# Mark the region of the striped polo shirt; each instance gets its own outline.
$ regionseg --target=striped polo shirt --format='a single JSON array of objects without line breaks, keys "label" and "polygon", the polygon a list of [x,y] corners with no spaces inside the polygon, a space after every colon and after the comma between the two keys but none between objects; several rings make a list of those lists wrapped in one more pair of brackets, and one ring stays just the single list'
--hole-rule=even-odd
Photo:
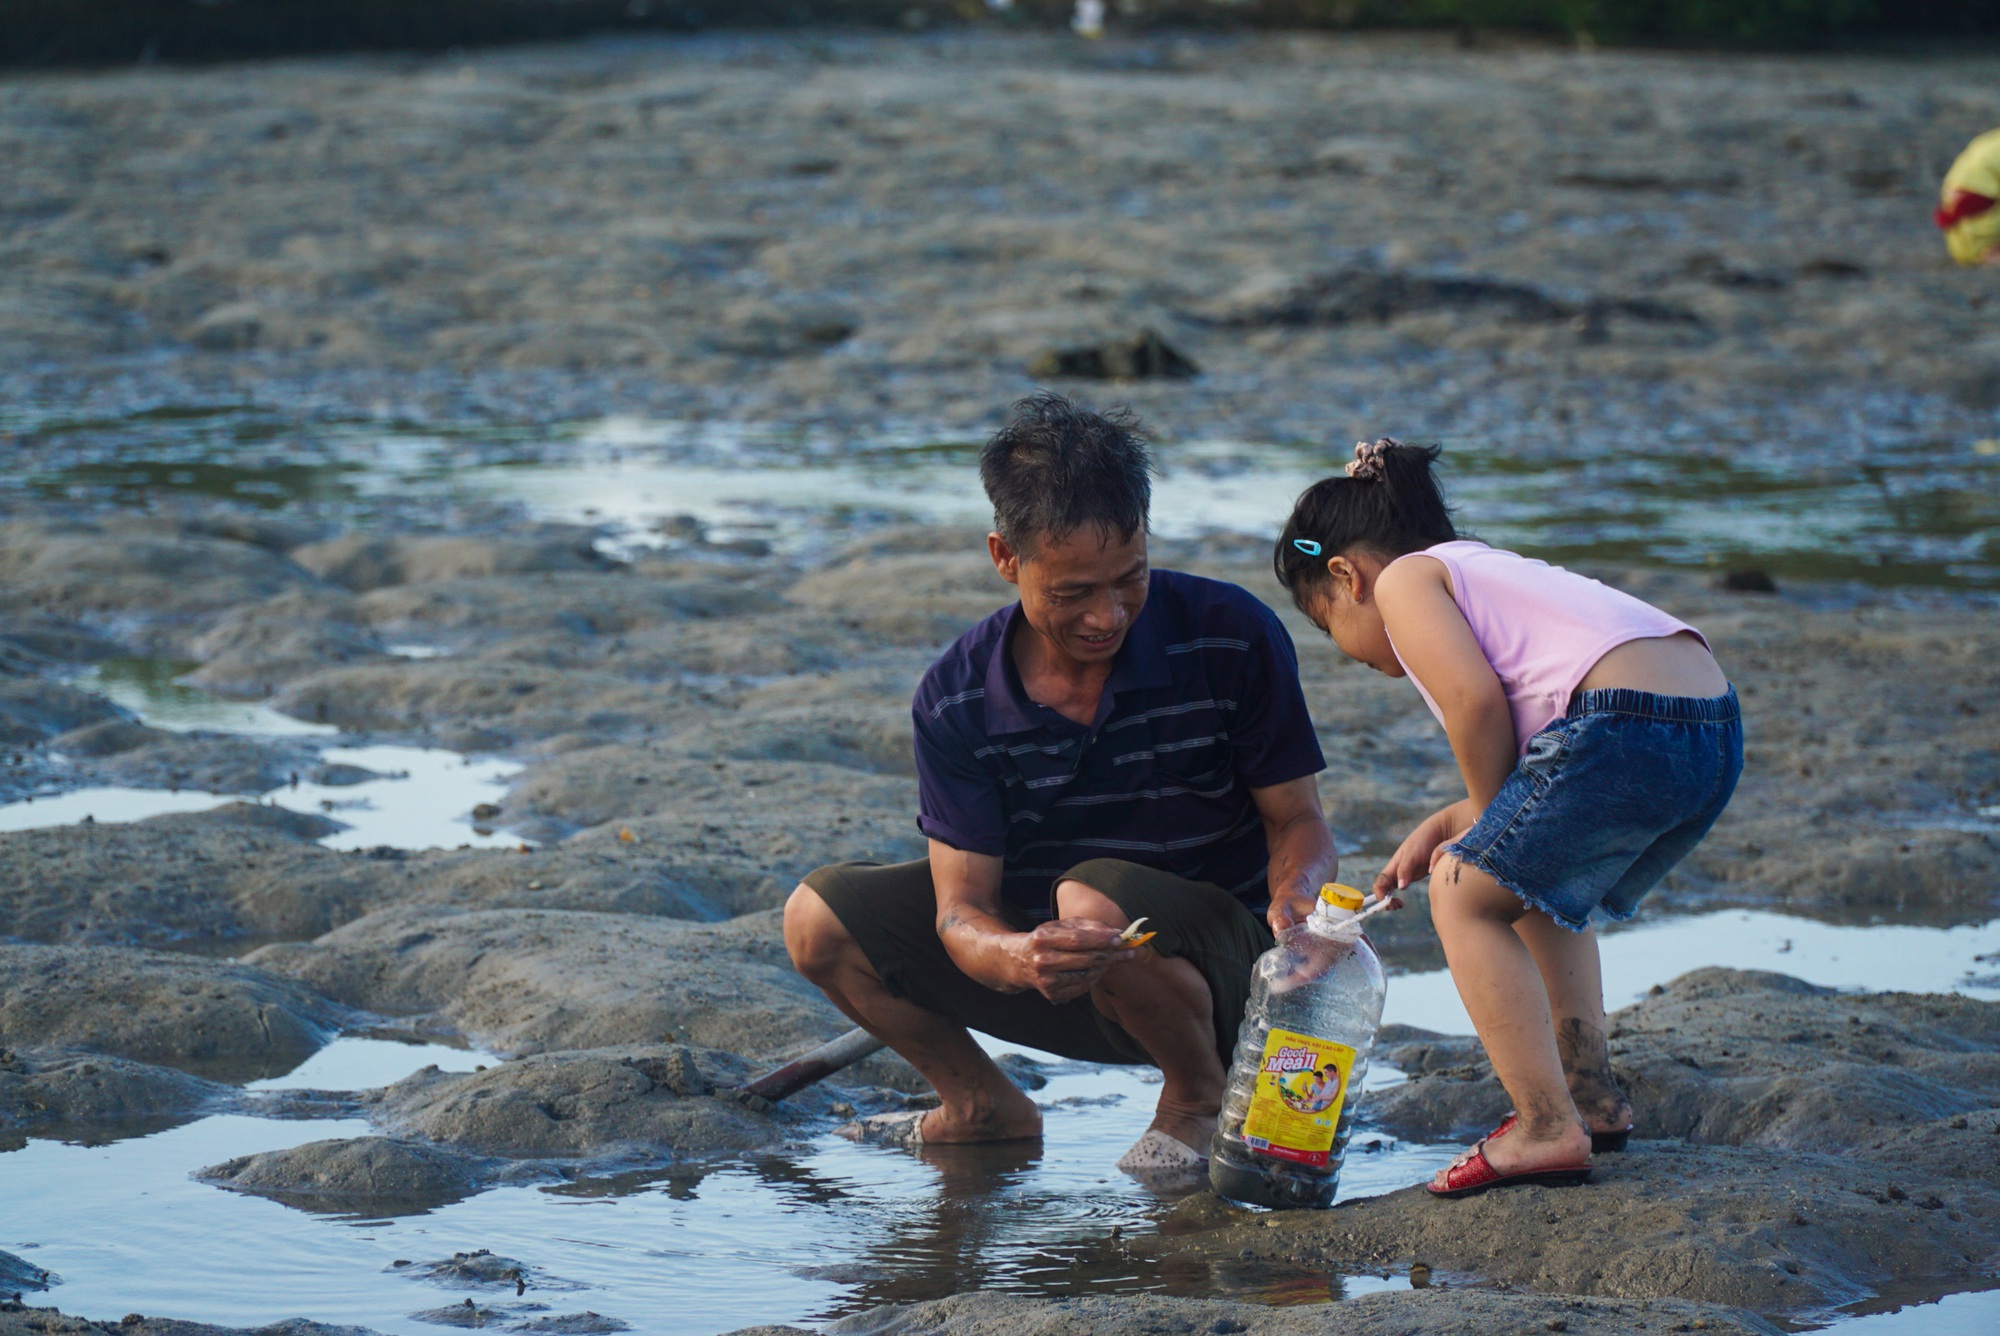
[{"label": "striped polo shirt", "polygon": [[1092,858],[1120,858],[1222,886],[1256,910],[1268,903],[1266,841],[1250,790],[1318,773],[1325,767],[1300,686],[1294,644],[1276,614],[1239,586],[1172,571],[1154,570],[1146,602],[1116,656],[1092,725],[1079,724],[1028,698],[1008,646],[1020,612],[1018,603],[992,614],[959,639],[928,669],[913,705],[922,831],[948,846],[1004,858],[1003,891],[1008,900],[1037,920],[1050,918],[1053,886],[1071,866]]}]

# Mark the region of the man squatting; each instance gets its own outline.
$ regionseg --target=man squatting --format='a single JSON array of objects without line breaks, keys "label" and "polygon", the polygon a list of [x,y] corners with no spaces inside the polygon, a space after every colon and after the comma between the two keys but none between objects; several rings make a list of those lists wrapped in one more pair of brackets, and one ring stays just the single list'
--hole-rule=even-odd
[{"label": "man squatting", "polygon": [[[1314,778],[1325,767],[1298,681],[1296,651],[1278,617],[1242,587],[1148,566],[1150,458],[1137,424],[1125,413],[1092,414],[1050,393],[1030,398],[982,451],[979,472],[996,517],[986,545],[995,567],[1020,597],[963,634],[926,672],[913,701],[920,816],[930,856],[904,865],[840,864],[812,871],[787,902],[784,932],[793,963],[846,1014],[913,1064],[942,1098],[936,1109],[879,1115],[852,1126],[866,1138],[907,1145],[1038,1138],[1041,1113],[974,1041],[967,1029],[1087,1062],[1155,1065],[1164,1079],[1152,1127],[1118,1163],[1129,1170],[1196,1168],[1206,1159],[1256,958],[1308,912],[1338,863]],[[1123,944],[1118,934],[1141,916],[1158,934],[1142,947]]]}]

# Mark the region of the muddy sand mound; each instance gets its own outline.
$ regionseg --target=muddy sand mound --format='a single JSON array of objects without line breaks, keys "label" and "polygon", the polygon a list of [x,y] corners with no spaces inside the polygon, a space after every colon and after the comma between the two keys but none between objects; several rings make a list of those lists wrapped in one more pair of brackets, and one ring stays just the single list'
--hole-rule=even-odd
[{"label": "muddy sand mound", "polygon": [[[1963,1155],[1963,1171],[1975,1171],[1993,1158],[1971,1122],[2000,1107],[2000,1005],[1952,995],[1843,993],[1773,973],[1709,968],[1686,974],[1609,1018],[1612,1065],[1633,1099],[1638,1136],[1843,1153],[1871,1146],[1891,1131],[1924,1129],[1944,1162]],[[1362,1116],[1404,1137],[1426,1140],[1485,1132],[1509,1107],[1476,1039],[1386,1032],[1382,1056],[1410,1074],[1408,1083],[1371,1095]]]},{"label": "muddy sand mound", "polygon": [[1772,1313],[1831,1308],[1893,1284],[1963,1287],[1989,1275],[2000,1246],[2000,1195],[1984,1185],[1916,1177],[1903,1166],[1791,1152],[1652,1141],[1623,1154],[1599,1157],[1592,1184],[1574,1189],[1523,1187],[1452,1202],[1433,1199],[1420,1186],[1346,1203],[1328,1212],[1250,1213],[1201,1194],[1178,1206],[1158,1247],[1162,1258],[1284,1262],[1376,1270],[1416,1262],[1547,1292],[1639,1299],[1677,1298]]},{"label": "muddy sand mound", "polygon": [[177,732],[151,728],[124,720],[110,720],[65,733],[51,741],[50,749],[71,759],[74,775],[93,782],[134,787],[250,795],[265,793],[312,769],[314,754],[296,743],[209,732]]},{"label": "muddy sand mound", "polygon": [[485,1047],[517,1053],[676,1041],[762,1056],[781,1055],[842,1033],[849,1025],[789,963],[776,911],[715,923],[572,911],[404,908],[368,916],[310,943],[268,946],[247,958],[257,968],[294,979],[347,1004],[390,1015],[429,1014]]},{"label": "muddy sand mound", "polygon": [[[430,1067],[386,1089],[371,1115],[378,1124],[397,1135],[414,1136],[476,1154],[520,1158],[628,1157],[648,1160],[746,1150],[784,1140],[792,1131],[779,1115],[754,1113],[726,1093],[754,1073],[750,1065],[730,1054],[670,1044],[620,1049],[548,1053],[504,1063],[480,1072],[453,1075]],[[794,1119],[826,1101],[809,1096],[781,1116]]]},{"label": "muddy sand mound", "polygon": [[[832,775],[786,786],[789,813],[767,803],[768,821],[756,840],[739,839],[727,822],[733,810],[757,811],[760,773],[737,778],[703,764],[709,778],[682,788],[688,803],[637,827],[627,840],[615,824],[527,854],[502,850],[331,851],[315,841],[338,827],[321,817],[269,806],[230,803],[203,813],[169,815],[132,823],[77,825],[0,834],[0,921],[20,940],[158,946],[192,938],[256,942],[311,939],[380,907],[401,904],[558,908],[709,919],[780,905],[801,874],[822,861],[844,858],[890,861],[918,850],[906,808],[844,806]],[[645,793],[648,772],[634,768],[590,785],[617,783]],[[826,838],[806,830],[808,788],[816,788]],[[686,761],[645,760],[684,769]],[[507,820],[520,810],[509,798]]]},{"label": "muddy sand mound", "polygon": [[265,1196],[300,1209],[316,1212],[392,1216],[420,1214],[459,1201],[479,1189],[478,1167],[460,1155],[418,1142],[375,1137],[316,1141],[287,1149],[240,1157],[199,1171],[196,1178],[239,1191]]},{"label": "muddy sand mound", "polygon": [[17,519],[0,523],[0,608],[21,613],[57,612],[158,652],[177,649],[209,618],[232,607],[270,597],[288,588],[321,584],[310,572],[261,546],[200,533],[176,532],[144,517],[116,515],[99,522]]},{"label": "muddy sand mound", "polygon": [[606,569],[613,564],[593,548],[595,533],[584,527],[543,525],[528,535],[505,538],[474,536],[379,536],[355,532],[295,549],[290,557],[302,567],[325,580],[354,592],[443,580],[513,574]]},{"label": "muddy sand mound", "polygon": [[0,1049],[0,1148],[13,1148],[28,1130],[89,1140],[133,1129],[151,1130],[168,1121],[228,1100],[235,1094],[234,1088],[173,1069],[87,1051],[27,1046]]},{"label": "muddy sand mound", "polygon": [[214,1325],[132,1314],[117,1321],[95,1321],[63,1314],[55,1308],[31,1308],[16,1301],[0,1300],[0,1336],[381,1336],[369,1328],[327,1324],[295,1318],[253,1329],[226,1328]]},{"label": "muddy sand mound", "polygon": [[[1282,1306],[1144,1294],[1046,1299],[992,1292],[964,1294],[926,1303],[878,1308],[839,1320],[824,1328],[832,1336],[1067,1336],[1084,1331],[1096,1336],[1207,1336],[1211,1333],[1240,1333],[1244,1336],[1406,1336],[1410,1333],[1446,1331],[1474,1336],[1512,1336],[1532,1330],[1601,1336],[1662,1336],[1669,1332],[1707,1331],[1722,1336],[1775,1336],[1777,1329],[1751,1314],[1697,1303],[1554,1297],[1455,1289],[1372,1293],[1329,1304]],[[810,1336],[802,1327],[760,1325],[729,1336]]]},{"label": "muddy sand mound", "polygon": [[75,1046],[223,1080],[246,1080],[286,1073],[316,1051],[348,1018],[346,1010],[291,982],[240,964],[118,947],[0,945],[0,1044]]}]

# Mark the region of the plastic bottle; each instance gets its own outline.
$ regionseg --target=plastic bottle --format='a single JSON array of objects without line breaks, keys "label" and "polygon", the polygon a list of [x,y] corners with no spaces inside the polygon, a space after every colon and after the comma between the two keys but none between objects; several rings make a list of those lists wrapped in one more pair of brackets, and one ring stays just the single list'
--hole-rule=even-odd
[{"label": "plastic bottle", "polygon": [[1384,1002],[1385,984],[1379,960],[1355,920],[1365,904],[1361,891],[1329,882],[1306,921],[1286,931],[1257,962],[1210,1157],[1210,1183],[1218,1195],[1238,1203],[1271,1208],[1324,1208],[1332,1206],[1353,1118],[1355,1095],[1365,1077]]}]

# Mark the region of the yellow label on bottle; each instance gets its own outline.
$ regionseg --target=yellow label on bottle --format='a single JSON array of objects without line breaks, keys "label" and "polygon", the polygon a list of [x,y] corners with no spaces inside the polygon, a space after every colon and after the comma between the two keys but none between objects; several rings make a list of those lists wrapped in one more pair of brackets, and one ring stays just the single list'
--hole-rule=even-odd
[{"label": "yellow label on bottle", "polygon": [[1244,1142],[1255,1151],[1279,1159],[1315,1166],[1328,1164],[1357,1051],[1346,1045],[1293,1031],[1274,1029],[1269,1032],[1243,1131]]}]

